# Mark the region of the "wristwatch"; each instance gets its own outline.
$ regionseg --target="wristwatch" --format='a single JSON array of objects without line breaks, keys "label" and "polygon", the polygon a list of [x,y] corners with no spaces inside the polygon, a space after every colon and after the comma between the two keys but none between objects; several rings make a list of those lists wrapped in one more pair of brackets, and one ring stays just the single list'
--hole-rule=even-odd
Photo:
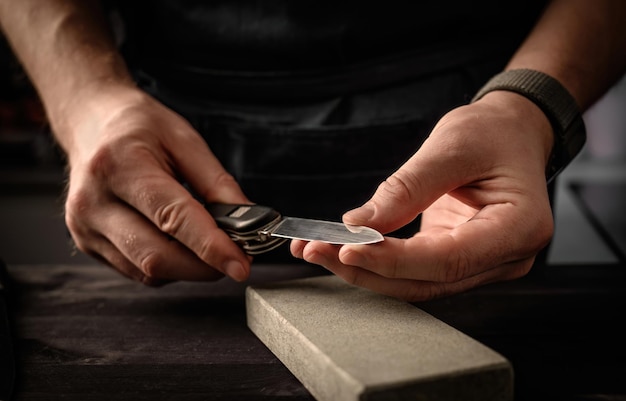
[{"label": "wristwatch", "polygon": [[554,132],[554,143],[551,155],[546,168],[546,179],[549,184],[574,158],[581,150],[586,140],[586,130],[581,112],[574,98],[558,80],[544,73],[529,69],[515,69],[502,72],[489,80],[477,93],[470,102],[475,102],[490,92],[498,90],[512,91],[526,97],[537,105],[546,115],[550,121]]}]

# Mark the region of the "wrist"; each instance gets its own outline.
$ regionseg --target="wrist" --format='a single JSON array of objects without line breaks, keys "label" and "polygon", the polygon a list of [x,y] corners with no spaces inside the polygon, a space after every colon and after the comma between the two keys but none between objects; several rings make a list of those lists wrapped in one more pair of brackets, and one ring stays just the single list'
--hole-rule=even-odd
[{"label": "wrist", "polygon": [[[554,141],[554,135],[552,126],[550,121],[542,110],[533,102],[527,98],[517,93],[503,90],[487,92],[480,100],[480,103],[489,105],[507,124],[516,124],[519,128],[513,131],[505,130],[501,132],[516,132],[515,136],[519,136],[521,131],[527,139],[527,142],[533,142],[533,147],[541,150],[543,157],[544,163],[547,164],[553,149]],[[509,140],[515,140],[518,138],[509,138]]]},{"label": "wrist", "polygon": [[84,86],[65,99],[58,102],[57,106],[48,111],[51,129],[59,144],[70,160],[82,150],[82,144],[91,143],[89,136],[95,136],[99,134],[99,128],[105,125],[110,118],[123,110],[145,102],[146,94],[133,84],[122,81],[108,80],[102,80]]},{"label": "wrist", "polygon": [[506,71],[495,76],[481,88],[472,100],[474,102],[480,99],[488,93],[495,91],[507,91],[516,93],[533,102],[545,115],[551,124],[554,135],[552,150],[546,169],[546,180],[549,182],[557,176],[578,153],[584,144],[586,137],[586,132],[581,113],[576,102],[569,92],[557,80],[542,72],[526,69],[519,69]]}]

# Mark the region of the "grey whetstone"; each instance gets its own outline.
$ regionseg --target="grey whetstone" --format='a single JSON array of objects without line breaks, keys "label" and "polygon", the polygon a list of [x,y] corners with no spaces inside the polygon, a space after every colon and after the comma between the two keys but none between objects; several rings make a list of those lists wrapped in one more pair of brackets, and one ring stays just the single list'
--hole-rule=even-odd
[{"label": "grey whetstone", "polygon": [[246,293],[247,322],[249,327],[255,334],[303,384],[318,401],[366,400],[481,400],[511,400],[513,396],[513,370],[509,361],[499,354],[470,337],[408,303],[347,284],[338,277],[330,275],[248,287]]}]

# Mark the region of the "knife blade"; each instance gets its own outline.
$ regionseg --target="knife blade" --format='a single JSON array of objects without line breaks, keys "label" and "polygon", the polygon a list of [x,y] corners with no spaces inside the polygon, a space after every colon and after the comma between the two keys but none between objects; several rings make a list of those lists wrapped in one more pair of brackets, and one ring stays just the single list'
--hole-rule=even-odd
[{"label": "knife blade", "polygon": [[267,206],[242,204],[226,204],[210,203],[205,206],[220,228],[227,232],[231,238],[241,246],[247,254],[253,255],[268,252],[276,248],[289,239],[296,239],[308,241],[320,241],[333,244],[373,244],[384,240],[383,234],[369,227],[348,225],[338,222],[283,216],[277,211]]}]

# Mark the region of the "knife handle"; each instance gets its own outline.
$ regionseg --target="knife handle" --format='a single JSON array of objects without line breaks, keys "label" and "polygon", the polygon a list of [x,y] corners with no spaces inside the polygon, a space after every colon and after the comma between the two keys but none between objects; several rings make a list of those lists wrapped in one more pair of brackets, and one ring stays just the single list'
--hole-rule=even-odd
[{"label": "knife handle", "polygon": [[281,217],[280,213],[269,207],[260,205],[232,204],[211,203],[204,206],[212,216],[220,228],[242,234],[256,232],[270,224]]},{"label": "knife handle", "polygon": [[206,210],[211,214],[218,226],[222,229],[237,243],[242,247],[245,252],[251,255],[264,253],[276,248],[287,240],[284,239],[261,233],[266,232],[282,220],[281,214],[268,206],[249,204],[232,204],[210,203],[205,205]]}]

